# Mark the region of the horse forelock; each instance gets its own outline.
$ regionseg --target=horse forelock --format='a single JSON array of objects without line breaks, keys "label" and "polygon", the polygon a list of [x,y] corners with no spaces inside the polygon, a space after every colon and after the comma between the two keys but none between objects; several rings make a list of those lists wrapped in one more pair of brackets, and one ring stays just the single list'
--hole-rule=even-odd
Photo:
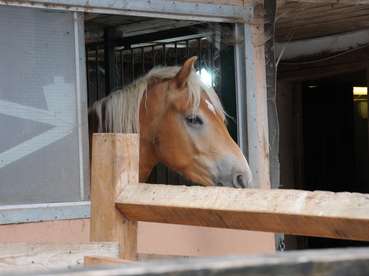
[{"label": "horse forelock", "polygon": [[[119,133],[139,133],[139,111],[141,102],[145,94],[148,93],[148,87],[153,80],[164,80],[174,78],[181,67],[175,66],[171,67],[155,67],[145,75],[122,89],[116,90],[106,97],[94,103],[90,110],[95,112],[98,118],[98,127],[95,131],[101,132],[103,131]],[[201,97],[203,92],[207,95],[207,97],[214,107],[216,112],[225,120],[225,113],[219,98],[214,89],[205,85],[193,69],[187,81],[188,90],[187,88],[189,102],[192,104],[192,109],[195,114],[200,108]]]}]

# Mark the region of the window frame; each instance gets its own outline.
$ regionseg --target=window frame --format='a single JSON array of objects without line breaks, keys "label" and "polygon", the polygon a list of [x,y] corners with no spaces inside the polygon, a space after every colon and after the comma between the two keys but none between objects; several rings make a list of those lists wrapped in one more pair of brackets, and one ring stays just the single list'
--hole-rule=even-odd
[{"label": "window frame", "polygon": [[[48,1],[44,0],[17,2],[12,2],[0,0],[0,6],[12,6],[64,11],[73,13],[76,77],[76,91],[78,132],[80,183],[80,193],[81,201],[75,202],[49,203],[6,205],[0,206],[0,225],[7,224],[72,219],[84,219],[90,217],[90,201],[82,200],[89,191],[89,143],[87,123],[87,94],[84,28],[83,12],[98,13],[132,16],[144,16],[154,18],[193,20],[205,22],[223,22],[235,24],[235,36],[241,39],[242,33],[239,29],[253,16],[253,7],[245,5],[243,7],[219,4],[191,3],[187,2],[159,0],[149,2],[144,0],[130,1],[126,0],[118,1],[109,0],[97,1],[90,1],[88,7],[84,0],[54,0]],[[245,70],[244,53],[244,40],[240,42],[235,47],[236,100],[237,110],[237,125],[238,141],[243,152],[247,154],[246,107],[246,85],[244,79]],[[193,14],[194,10],[202,11],[198,14]]]}]

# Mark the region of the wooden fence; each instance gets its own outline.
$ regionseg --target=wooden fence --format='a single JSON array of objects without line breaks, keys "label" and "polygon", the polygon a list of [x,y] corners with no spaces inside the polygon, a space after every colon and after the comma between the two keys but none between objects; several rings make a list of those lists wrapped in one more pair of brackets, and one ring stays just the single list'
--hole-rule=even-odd
[{"label": "wooden fence", "polygon": [[139,137],[135,134],[95,134],[93,139],[92,160],[91,196],[92,202],[91,225],[91,237],[93,241],[120,241],[120,258],[135,260],[137,253],[137,221],[141,221],[215,227],[262,231],[299,235],[369,241],[369,195],[356,193],[311,192],[296,190],[238,189],[222,187],[193,187],[145,184],[138,181],[139,158]]},{"label": "wooden fence", "polygon": [[[0,271],[10,267],[18,269],[29,270],[31,265],[38,265],[38,268],[63,268],[80,264],[84,261],[86,265],[107,264],[118,264],[125,266],[115,270],[97,272],[93,275],[153,275],[162,273],[169,275],[206,275],[207,271],[211,276],[233,271],[260,273],[254,275],[270,275],[271,271],[276,275],[285,275],[290,272],[296,275],[335,275],[337,268],[340,268],[339,275],[361,275],[369,272],[369,249],[345,249],[330,251],[305,251],[266,257],[264,256],[244,259],[199,259],[199,261],[175,261],[170,263],[154,264],[130,263],[137,259],[137,221],[143,221],[275,232],[290,234],[369,241],[369,195],[354,193],[312,192],[293,190],[237,189],[222,187],[191,187],[138,183],[139,159],[139,139],[137,134],[95,134],[93,138],[91,186],[91,243],[82,245],[9,244],[0,246]],[[84,270],[72,273],[87,275]]]}]

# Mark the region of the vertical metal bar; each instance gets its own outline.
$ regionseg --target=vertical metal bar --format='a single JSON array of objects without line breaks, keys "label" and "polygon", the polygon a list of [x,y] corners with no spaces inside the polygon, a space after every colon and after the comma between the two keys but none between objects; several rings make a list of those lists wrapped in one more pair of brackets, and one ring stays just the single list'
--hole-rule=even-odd
[{"label": "vertical metal bar", "polygon": [[163,65],[166,65],[166,46],[164,43],[162,46],[162,51],[163,55],[162,59]]},{"label": "vertical metal bar", "polygon": [[135,62],[134,57],[134,51],[131,47],[130,54],[131,52],[131,80],[132,82],[135,78],[135,71],[134,60]]},{"label": "vertical metal bar", "polygon": [[[86,75],[87,91],[90,92],[91,92],[90,86],[89,83],[89,65],[90,67],[88,56],[89,51],[88,50],[87,46],[85,46],[85,54],[86,70]],[[87,95],[87,100],[88,106],[91,106],[92,102],[91,96],[89,95]]]},{"label": "vertical metal bar", "polygon": [[142,47],[141,50],[141,56],[142,70],[142,76],[145,72],[145,61],[144,57],[145,59],[144,52],[144,47]]},{"label": "vertical metal bar", "polygon": [[175,65],[179,64],[178,63],[178,53],[177,46],[177,42],[175,42]]},{"label": "vertical metal bar", "polygon": [[189,58],[189,40],[186,40],[186,58]]},{"label": "vertical metal bar", "polygon": [[113,35],[113,30],[110,28],[105,28],[104,31],[104,58],[105,80],[105,94],[104,96],[108,95],[114,88],[114,84],[115,54],[114,47],[112,43]]},{"label": "vertical metal bar", "polygon": [[210,45],[210,53],[211,67],[214,68],[215,63],[214,59],[215,47],[216,43],[215,38],[215,34],[213,34],[212,43]]},{"label": "vertical metal bar", "polygon": [[235,40],[236,42],[234,55],[235,73],[236,102],[237,122],[237,137],[238,143],[241,149],[245,156],[248,156],[247,139],[247,127],[246,98],[246,90],[244,61],[245,61],[244,49],[242,41],[243,41],[243,26],[240,24],[235,24]]},{"label": "vertical metal bar", "polygon": [[[214,39],[213,42],[209,45],[210,51],[210,55],[209,53],[210,59],[210,63],[209,63],[211,67],[212,71],[214,71],[215,67],[214,55],[215,49],[214,51],[215,45]],[[212,79],[212,84],[211,84],[213,88],[215,85],[215,75]]]},{"label": "vertical metal bar", "polygon": [[199,69],[200,71],[203,65],[202,64],[201,49],[201,38],[199,38],[197,39],[198,45],[198,64],[197,62]]},{"label": "vertical metal bar", "polygon": [[152,46],[152,62],[153,64],[151,65],[155,66],[156,65],[155,52],[155,46]]},{"label": "vertical metal bar", "polygon": [[99,99],[100,99],[99,84],[99,70],[98,72],[99,64],[99,56],[98,58],[99,52],[98,46],[96,43],[95,56],[95,71],[96,77],[95,75],[96,83],[96,98],[93,100],[95,101]]},{"label": "vertical metal bar", "polygon": [[120,80],[121,87],[125,86],[124,85],[124,67],[123,54],[123,50],[120,50],[120,62],[121,62],[120,66],[121,64],[120,69],[121,69]]},{"label": "vertical metal bar", "polygon": [[86,200],[86,195],[88,192],[88,163],[88,138],[86,134],[88,132],[87,127],[87,98],[85,78],[86,74],[86,67],[83,59],[85,56],[84,21],[83,13],[73,12],[74,28],[75,71],[76,77],[76,82],[75,86],[76,92],[77,117],[78,135],[78,144],[79,166],[80,201]]}]

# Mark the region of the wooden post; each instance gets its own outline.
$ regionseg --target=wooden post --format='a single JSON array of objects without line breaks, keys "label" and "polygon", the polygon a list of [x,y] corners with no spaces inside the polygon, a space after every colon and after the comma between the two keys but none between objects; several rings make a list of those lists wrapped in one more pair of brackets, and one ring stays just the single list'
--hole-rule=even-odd
[{"label": "wooden post", "polygon": [[254,180],[254,186],[261,188],[270,188],[269,147],[268,115],[267,102],[266,76],[265,59],[265,38],[264,31],[263,6],[256,6],[254,9],[254,17],[252,21],[244,25],[246,77],[247,109],[247,124],[249,149],[248,150],[250,167],[252,171]]},{"label": "wooden post", "polygon": [[90,237],[91,241],[119,241],[120,258],[131,260],[135,260],[137,252],[137,223],[133,221],[128,221],[119,211],[115,206],[115,201],[122,191],[124,186],[138,183],[139,157],[139,139],[137,134],[93,134],[92,157],[91,180],[91,218]]}]

